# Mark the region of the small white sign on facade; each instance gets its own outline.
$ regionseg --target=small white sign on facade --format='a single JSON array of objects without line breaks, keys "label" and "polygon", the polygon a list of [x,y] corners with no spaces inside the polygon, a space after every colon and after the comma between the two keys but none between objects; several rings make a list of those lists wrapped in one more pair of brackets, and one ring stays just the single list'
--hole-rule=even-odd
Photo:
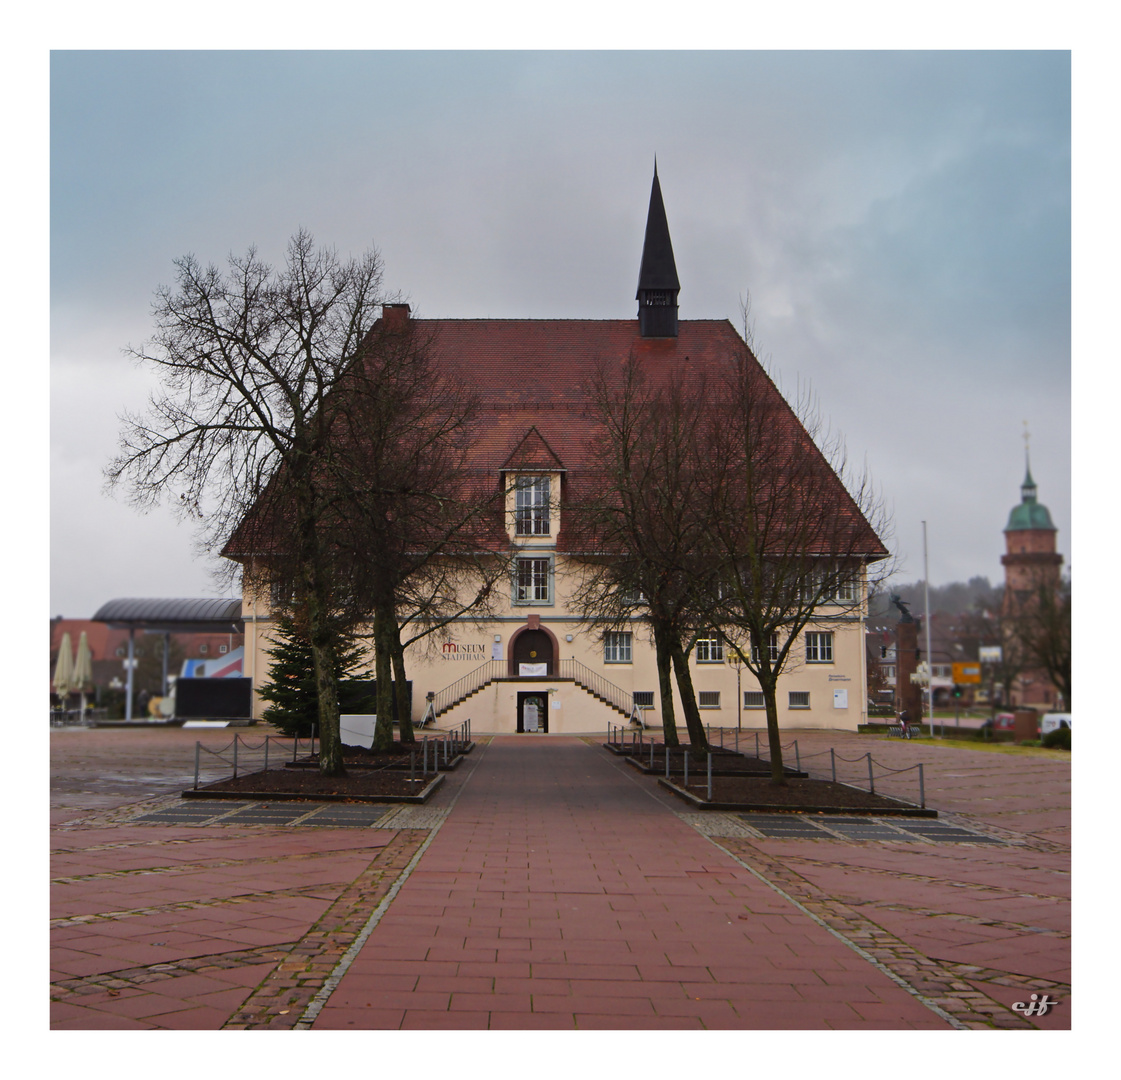
[{"label": "small white sign on facade", "polygon": [[519,676],[541,676],[543,677],[548,675],[548,663],[542,663],[530,664],[526,663],[519,663]]},{"label": "small white sign on facade", "polygon": [[377,717],[375,715],[361,714],[341,714],[340,719],[341,740],[345,745],[360,746],[368,749],[372,748]]},{"label": "small white sign on facade", "polygon": [[838,689],[833,691],[833,707],[836,709],[848,709],[848,689]]},{"label": "small white sign on facade", "polygon": [[495,641],[492,645],[492,660],[500,660],[504,659],[503,652],[503,642],[499,641]]}]

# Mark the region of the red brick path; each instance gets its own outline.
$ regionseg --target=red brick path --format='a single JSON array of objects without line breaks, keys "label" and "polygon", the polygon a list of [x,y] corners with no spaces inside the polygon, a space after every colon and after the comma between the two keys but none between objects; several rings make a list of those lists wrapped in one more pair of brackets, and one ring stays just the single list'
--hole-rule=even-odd
[{"label": "red brick path", "polygon": [[484,750],[451,815],[322,1010],[315,1028],[942,1028],[949,1024],[669,811],[604,752],[574,739],[530,742],[498,737]]}]

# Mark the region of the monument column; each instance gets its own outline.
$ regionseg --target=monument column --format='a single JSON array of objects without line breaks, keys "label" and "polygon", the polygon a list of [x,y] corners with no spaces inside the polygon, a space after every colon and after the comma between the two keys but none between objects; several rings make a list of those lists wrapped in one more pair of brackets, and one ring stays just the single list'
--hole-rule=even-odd
[{"label": "monument column", "polygon": [[893,594],[891,598],[902,614],[896,628],[896,672],[895,707],[897,714],[907,709],[911,723],[921,723],[923,716],[922,687],[911,680],[911,675],[917,671],[919,654],[918,643],[918,624],[901,598]]}]

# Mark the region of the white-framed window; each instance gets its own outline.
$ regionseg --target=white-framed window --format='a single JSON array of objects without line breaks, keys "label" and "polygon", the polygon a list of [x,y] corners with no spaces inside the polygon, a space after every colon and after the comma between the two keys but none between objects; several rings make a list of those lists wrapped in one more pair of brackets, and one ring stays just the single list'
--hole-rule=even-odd
[{"label": "white-framed window", "polygon": [[765,704],[763,692],[761,691],[744,691],[743,696],[744,698],[743,705],[745,709],[765,709]]},{"label": "white-framed window", "polygon": [[226,654],[228,651],[228,645],[219,645],[219,654]]},{"label": "white-framed window", "polygon": [[270,603],[274,607],[282,607],[290,605],[294,602],[295,590],[291,582],[272,582],[269,587]]},{"label": "white-framed window", "polygon": [[720,691],[700,691],[698,694],[698,707],[704,709],[720,709]]},{"label": "white-framed window", "polygon": [[550,476],[518,476],[515,481],[515,535],[524,536],[548,535],[550,531]]},{"label": "white-framed window", "polygon": [[833,632],[806,632],[806,663],[833,663]]},{"label": "white-framed window", "polygon": [[808,691],[789,691],[788,705],[790,709],[810,709],[810,695]]},{"label": "white-framed window", "polygon": [[208,643],[203,643],[199,645],[199,654],[206,654],[208,651]]},{"label": "white-framed window", "polygon": [[636,587],[631,587],[621,590],[621,599],[626,604],[636,606],[641,605],[646,603],[646,598],[642,591]]},{"label": "white-framed window", "polygon": [[934,664],[932,667],[933,676],[937,678],[948,678],[952,677],[952,664]]},{"label": "white-framed window", "polygon": [[[769,649],[768,647],[769,660],[773,663],[778,660],[779,649],[777,632],[770,635]],[[751,650],[752,662],[758,664],[760,657],[758,648],[754,643]]]},{"label": "white-framed window", "polygon": [[882,673],[886,679],[894,680],[896,677],[896,669],[894,665],[882,665],[881,668]]},{"label": "white-framed window", "polygon": [[607,632],[604,638],[604,663],[632,663],[632,632]]},{"label": "white-framed window", "polygon": [[642,709],[654,709],[654,691],[635,691],[633,695],[633,701],[635,706]]},{"label": "white-framed window", "polygon": [[698,638],[695,647],[695,656],[698,663],[724,663],[724,649],[722,640],[718,637]]},{"label": "white-framed window", "polygon": [[851,577],[846,577],[838,580],[833,590],[833,599],[839,603],[854,603],[857,599],[857,581]]},{"label": "white-framed window", "polygon": [[548,557],[531,557],[516,559],[513,602],[518,604],[551,603],[552,591],[551,585],[552,573],[552,560]]}]

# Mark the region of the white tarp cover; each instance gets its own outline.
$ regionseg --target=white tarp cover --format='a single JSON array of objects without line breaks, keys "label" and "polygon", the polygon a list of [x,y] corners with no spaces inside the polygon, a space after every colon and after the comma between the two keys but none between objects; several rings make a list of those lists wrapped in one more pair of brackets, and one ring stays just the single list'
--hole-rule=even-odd
[{"label": "white tarp cover", "polygon": [[342,741],[345,745],[360,746],[368,749],[372,748],[377,719],[376,715],[362,714],[341,714],[340,719],[340,725]]}]

